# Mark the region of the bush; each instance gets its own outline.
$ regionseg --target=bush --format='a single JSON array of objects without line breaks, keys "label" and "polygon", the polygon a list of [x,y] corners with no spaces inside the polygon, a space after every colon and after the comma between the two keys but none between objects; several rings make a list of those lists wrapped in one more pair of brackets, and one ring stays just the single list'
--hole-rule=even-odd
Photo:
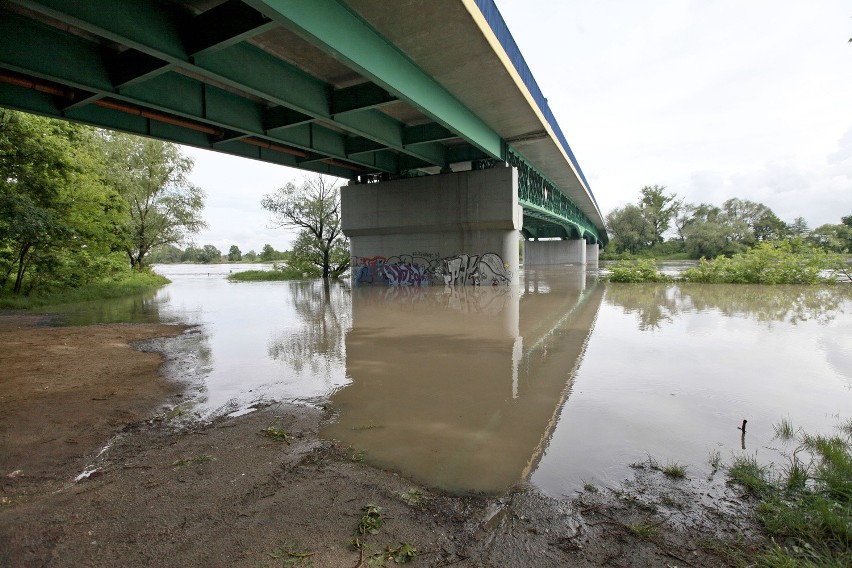
[{"label": "bush", "polygon": [[626,260],[620,261],[608,269],[611,273],[609,279],[613,282],[632,283],[655,282],[672,282],[673,278],[659,272],[654,261],[649,259],[640,259],[636,260]]},{"label": "bush", "polygon": [[711,283],[787,284],[814,284],[835,281],[820,273],[833,269],[837,263],[836,255],[829,254],[821,249],[806,245],[799,240],[764,242],[745,252],[736,254],[732,258],[718,257],[710,261],[702,259],[698,267],[689,269],[683,273],[682,280],[690,282]]}]

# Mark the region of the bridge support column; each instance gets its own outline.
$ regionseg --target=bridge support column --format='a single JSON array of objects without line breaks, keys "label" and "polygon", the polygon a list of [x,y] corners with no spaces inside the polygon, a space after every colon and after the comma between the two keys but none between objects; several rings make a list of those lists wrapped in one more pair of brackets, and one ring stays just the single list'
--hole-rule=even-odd
[{"label": "bridge support column", "polygon": [[522,211],[518,201],[517,170],[509,166],[489,169],[419,177],[376,183],[349,185],[341,190],[342,228],[351,241],[353,284],[416,285],[517,285],[519,281],[519,245]]},{"label": "bridge support column", "polygon": [[585,239],[574,239],[570,240],[561,240],[541,241],[525,240],[524,245],[524,266],[561,265],[569,264],[580,265],[585,265],[587,261],[587,247]]},{"label": "bridge support column", "polygon": [[598,265],[599,261],[599,255],[600,249],[598,244],[587,244],[586,247],[586,263],[589,265]]}]

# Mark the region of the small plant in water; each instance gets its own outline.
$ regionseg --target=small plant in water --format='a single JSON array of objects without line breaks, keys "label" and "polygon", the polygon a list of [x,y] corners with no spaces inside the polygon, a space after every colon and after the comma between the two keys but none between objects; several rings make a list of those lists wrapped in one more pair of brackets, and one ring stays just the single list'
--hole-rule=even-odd
[{"label": "small plant in water", "polygon": [[718,470],[721,464],[721,455],[718,450],[714,450],[710,452],[708,462],[712,469],[711,476],[715,474]]},{"label": "small plant in water", "polygon": [[203,454],[193,458],[184,458],[176,461],[171,464],[171,467],[180,468],[189,465],[199,465],[203,464],[208,463],[215,460],[216,458],[208,454]]},{"label": "small plant in water", "polygon": [[792,423],[789,418],[782,418],[778,424],[774,424],[773,427],[776,438],[783,440],[789,440],[794,437],[795,433]]},{"label": "small plant in water", "polygon": [[670,462],[661,470],[666,476],[678,479],[684,478],[686,474],[687,466],[680,464],[676,462]]},{"label": "small plant in water", "polygon": [[415,488],[411,488],[406,492],[399,493],[404,502],[410,506],[419,506],[424,498],[423,494],[419,489]]},{"label": "small plant in water", "polygon": [[584,483],[583,487],[584,491],[591,493],[598,493],[598,489],[594,484],[590,483],[586,482],[588,483]]},{"label": "small plant in water", "polygon": [[259,431],[258,434],[272,439],[277,440],[288,442],[291,437],[289,433],[284,430],[277,427],[273,425],[271,425],[266,428]]},{"label": "small plant in water", "polygon": [[382,508],[377,506],[374,504],[368,504],[362,508],[362,516],[359,522],[358,529],[358,533],[362,535],[367,534],[378,534],[379,530],[383,524],[384,520],[381,514]]}]

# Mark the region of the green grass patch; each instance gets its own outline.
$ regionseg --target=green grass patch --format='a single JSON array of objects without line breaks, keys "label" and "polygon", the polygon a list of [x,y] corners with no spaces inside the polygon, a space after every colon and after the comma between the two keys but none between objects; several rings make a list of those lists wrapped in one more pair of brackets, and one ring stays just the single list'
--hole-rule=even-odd
[{"label": "green grass patch", "polygon": [[626,527],[631,533],[640,538],[646,539],[650,539],[654,537],[658,534],[658,530],[656,526],[645,523],[634,523],[626,525]]},{"label": "green grass patch", "polygon": [[791,420],[788,418],[782,418],[777,424],[773,424],[774,433],[776,438],[783,440],[789,440],[794,437],[795,433]]},{"label": "green grass patch", "polygon": [[683,479],[686,475],[687,466],[680,464],[676,462],[669,462],[666,466],[662,468],[662,473],[668,477],[678,479]]},{"label": "green grass patch", "polygon": [[67,289],[59,292],[43,293],[35,292],[31,295],[27,296],[12,295],[4,292],[0,297],[0,308],[19,309],[29,309],[82,302],[108,299],[134,295],[158,288],[170,282],[167,278],[149,271],[131,273],[120,279],[94,283],[77,288]]},{"label": "green grass patch", "polygon": [[231,282],[280,281],[300,280],[319,277],[321,274],[315,266],[302,264],[297,265],[273,264],[272,270],[251,270],[236,272],[229,274],[228,279]]},{"label": "green grass patch", "polygon": [[[852,435],[847,430],[848,422],[838,426],[838,434],[829,436],[802,434],[800,447],[790,456],[788,465],[779,469],[759,466],[753,457],[736,458],[728,471],[732,482],[743,485],[749,492],[759,497],[758,519],[771,539],[770,543],[753,558],[759,566],[779,567],[790,566],[852,566]],[[808,456],[808,463],[798,457],[803,454]]]},{"label": "green grass patch", "polygon": [[199,465],[211,462],[215,460],[216,458],[208,454],[203,454],[196,457],[188,458],[184,458],[177,460],[171,464],[171,467],[177,468],[181,468],[190,465]]}]

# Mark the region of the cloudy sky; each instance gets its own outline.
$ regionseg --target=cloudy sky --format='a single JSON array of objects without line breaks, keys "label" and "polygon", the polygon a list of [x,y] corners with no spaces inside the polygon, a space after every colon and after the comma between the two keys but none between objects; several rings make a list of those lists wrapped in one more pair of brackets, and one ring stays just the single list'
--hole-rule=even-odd
[{"label": "cloudy sky", "polygon": [[[603,213],[637,199],[639,189],[646,185],[664,185],[688,201],[718,203],[736,196],[767,204],[786,222],[803,215],[812,228],[852,213],[852,42],[852,6],[846,0],[594,0],[495,0],[582,167]],[[197,244],[214,244],[224,252],[234,243],[244,252],[270,244],[280,251],[289,248],[292,235],[281,229],[268,229],[269,221],[259,204],[263,195],[302,175],[299,171],[189,148],[185,151],[197,160],[192,179],[209,193],[205,214],[210,227],[196,238]]]}]

